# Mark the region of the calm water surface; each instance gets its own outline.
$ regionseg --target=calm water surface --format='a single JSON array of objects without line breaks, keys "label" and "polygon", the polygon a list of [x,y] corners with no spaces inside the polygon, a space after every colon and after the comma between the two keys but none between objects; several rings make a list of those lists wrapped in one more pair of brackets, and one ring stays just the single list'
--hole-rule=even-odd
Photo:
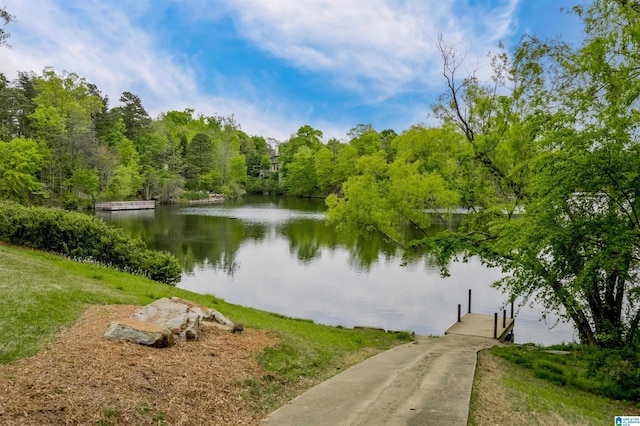
[{"label": "calm water surface", "polygon": [[[218,205],[184,206],[159,206],[156,210],[121,212],[97,212],[98,216],[124,229],[128,234],[143,238],[151,247],[170,251],[181,260],[184,273],[179,287],[203,294],[212,294],[229,302],[274,312],[293,317],[308,318],[319,323],[349,327],[359,325],[398,330],[411,330],[422,335],[441,335],[457,319],[457,305],[461,303],[466,313],[468,289],[472,289],[472,312],[488,314],[501,312],[508,298],[489,286],[501,276],[500,270],[486,268],[474,259],[467,263],[452,263],[449,278],[443,278],[427,257],[411,260],[407,266],[401,266],[402,256],[397,248],[381,239],[349,236],[337,232],[324,221],[324,203],[318,200],[248,197],[240,201],[233,201]],[[515,341],[548,344],[572,341],[578,338],[568,324],[556,324],[556,319],[542,321],[543,308],[539,306],[516,308]]]}]

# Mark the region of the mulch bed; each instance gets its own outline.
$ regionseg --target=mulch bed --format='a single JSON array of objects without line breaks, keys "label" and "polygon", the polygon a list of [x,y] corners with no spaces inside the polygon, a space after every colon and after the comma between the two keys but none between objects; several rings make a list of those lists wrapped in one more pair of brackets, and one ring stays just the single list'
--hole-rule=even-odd
[{"label": "mulch bed", "polygon": [[249,403],[240,397],[243,380],[262,377],[267,373],[256,364],[255,355],[266,347],[275,345],[278,339],[260,330],[248,329],[240,334],[232,334],[213,326],[202,327],[200,339],[196,341],[180,342],[171,348],[158,349],[121,341],[115,341],[102,336],[110,321],[130,316],[137,307],[121,305],[106,305],[89,307],[77,325],[62,331],[48,349],[33,357],[0,367],[0,425],[164,425],[254,425],[259,423],[262,417]]}]

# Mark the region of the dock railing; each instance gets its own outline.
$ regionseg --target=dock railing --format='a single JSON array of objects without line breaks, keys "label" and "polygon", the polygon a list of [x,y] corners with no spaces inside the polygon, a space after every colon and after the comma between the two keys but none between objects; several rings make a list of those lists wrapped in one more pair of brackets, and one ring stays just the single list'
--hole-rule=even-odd
[{"label": "dock railing", "polygon": [[499,329],[498,312],[494,312],[493,319],[491,315],[473,314],[471,311],[472,289],[468,290],[468,306],[467,313],[462,317],[462,306],[458,303],[457,310],[457,322],[448,329],[444,334],[457,334],[490,337],[503,341],[510,341],[513,339],[514,317],[514,301],[511,302],[511,307],[510,318],[507,318],[507,310],[503,309],[502,322],[502,327]]}]

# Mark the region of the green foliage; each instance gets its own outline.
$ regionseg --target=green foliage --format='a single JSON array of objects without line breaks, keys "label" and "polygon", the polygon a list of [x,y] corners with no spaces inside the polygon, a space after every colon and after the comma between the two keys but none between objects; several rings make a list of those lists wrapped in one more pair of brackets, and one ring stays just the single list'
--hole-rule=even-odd
[{"label": "green foliage", "polygon": [[180,280],[181,270],[177,260],[170,254],[147,249],[141,240],[128,238],[119,230],[109,226],[98,218],[79,213],[67,212],[57,209],[26,207],[10,202],[1,202],[0,207],[0,240],[15,244],[44,250],[81,260],[92,261],[146,276],[157,281],[174,285]]},{"label": "green foliage", "polygon": [[98,195],[100,188],[100,180],[96,169],[76,168],[73,172],[70,181],[75,193],[82,192],[88,195],[93,199]]},{"label": "green foliage", "polygon": [[[335,195],[328,197],[329,218],[340,225],[345,230],[350,228],[365,232],[379,232],[403,246],[403,225],[410,223],[426,235],[426,230],[431,223],[431,217],[426,211],[440,211],[440,215],[445,215],[447,210],[458,207],[460,202],[458,194],[455,190],[455,179],[451,173],[447,178],[436,172],[438,161],[458,163],[452,148],[440,145],[441,139],[433,136],[447,131],[413,128],[396,139],[397,157],[391,164],[387,163],[387,153],[381,149],[371,155],[359,157],[355,164],[355,175],[351,176],[342,186],[342,198]],[[433,155],[425,150],[416,154],[421,144],[438,147]],[[449,157],[447,161],[439,159],[438,155],[442,152],[446,152]],[[452,139],[456,139],[454,129],[449,129]]]},{"label": "green foliage", "polygon": [[284,182],[288,194],[302,196],[311,196],[315,193],[317,185],[317,179],[315,171],[315,161],[314,152],[306,146],[303,146],[294,154],[291,162],[286,165]]},{"label": "green foliage", "polygon": [[[585,20],[585,37],[582,45],[574,49],[560,42],[526,38],[511,56],[503,51],[491,57],[492,82],[481,82],[475,75],[459,76],[463,63],[454,50],[440,41],[446,91],[433,111],[442,122],[440,129],[413,128],[394,138],[390,149],[372,153],[380,137],[365,125],[355,129],[349,147],[338,153],[335,171],[347,170],[341,193],[328,198],[329,217],[343,227],[368,232],[381,232],[410,252],[434,254],[444,274],[450,260],[478,256],[488,265],[501,268],[506,274],[497,284],[514,299],[535,300],[574,323],[582,342],[603,346],[636,345],[640,339],[640,282],[635,272],[640,266],[639,221],[640,199],[640,151],[637,113],[640,78],[637,72],[640,19],[640,10],[628,2],[601,0],[575,10]],[[434,217],[447,222],[448,214],[458,207],[467,210],[461,226],[452,232],[429,235],[425,230]],[[404,239],[401,230],[408,223],[422,232],[422,238]]]},{"label": "green foliage", "polygon": [[18,201],[27,201],[41,186],[37,178],[37,173],[43,162],[44,157],[41,152],[41,149],[35,141],[29,139],[17,138],[9,142],[0,142],[0,196]]},{"label": "green foliage", "polygon": [[[197,182],[193,186],[198,187],[197,183],[200,177],[212,172],[214,165],[215,155],[214,150],[214,146],[210,138],[205,133],[198,133],[193,138],[187,148],[185,160],[186,166],[185,177],[192,182]],[[207,189],[213,190],[213,187]]]},{"label": "green foliage", "polygon": [[278,190],[279,186],[277,179],[273,178],[261,178],[249,177],[247,182],[246,189],[247,193],[252,194],[269,194],[274,193]]},{"label": "green foliage", "polygon": [[491,350],[494,354],[532,371],[535,376],[559,385],[572,387],[602,395],[612,399],[640,401],[640,356],[637,350],[626,347],[616,349],[610,348],[600,348],[584,345],[571,345],[560,349],[565,349],[569,354],[557,354],[549,348],[544,348],[528,346],[519,346],[497,347]]},{"label": "green foliage", "polygon": [[181,200],[186,201],[201,200],[208,199],[210,195],[206,192],[202,191],[187,191],[181,196]]},{"label": "green foliage", "polygon": [[[499,387],[501,407],[497,413],[504,413],[504,417],[496,419],[495,412],[492,416],[494,423],[503,423],[503,419],[508,418],[510,423],[537,424],[601,425],[613,423],[616,416],[625,415],[635,415],[639,413],[637,403],[626,401],[617,401],[567,385],[559,385],[537,377],[532,370],[495,357],[490,354],[481,353],[469,413],[469,424],[487,424],[487,419],[482,423],[483,415],[488,413],[486,404],[495,405],[496,401],[493,394],[486,395],[484,390],[487,399],[479,400],[475,391],[477,383],[489,385],[488,389]],[[572,356],[547,354],[552,360],[569,360]],[[490,362],[490,372],[486,372],[482,365]]]}]

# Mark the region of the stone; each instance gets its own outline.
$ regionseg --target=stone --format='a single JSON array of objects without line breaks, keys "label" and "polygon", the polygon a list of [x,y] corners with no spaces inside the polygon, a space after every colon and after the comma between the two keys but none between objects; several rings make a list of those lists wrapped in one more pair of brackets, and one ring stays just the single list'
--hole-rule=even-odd
[{"label": "stone", "polygon": [[130,318],[126,318],[111,323],[103,335],[106,337],[119,340],[125,340],[149,346],[160,348],[172,346],[175,342],[172,332],[166,328],[150,322],[137,320]]},{"label": "stone", "polygon": [[[105,333],[105,336],[116,339],[123,339],[147,345],[160,347],[174,344],[175,340],[194,340],[199,339],[201,322],[206,319],[208,323],[234,333],[244,330],[242,324],[233,322],[217,311],[184,299],[174,297],[170,299],[161,298],[135,311],[129,319],[118,321],[111,324]],[[158,336],[161,331],[163,336],[168,333],[170,338]]]},{"label": "stone", "polygon": [[192,310],[201,315],[202,319],[212,321],[222,326],[226,330],[235,332],[241,330],[242,325],[235,323],[216,310],[200,305],[190,301],[175,297],[169,299],[174,303],[186,305]]},{"label": "stone", "polygon": [[131,318],[142,321],[147,321],[168,329],[181,340],[193,340],[199,337],[200,315],[185,304],[180,303],[176,303],[167,298],[161,298],[137,310],[132,314]]}]

